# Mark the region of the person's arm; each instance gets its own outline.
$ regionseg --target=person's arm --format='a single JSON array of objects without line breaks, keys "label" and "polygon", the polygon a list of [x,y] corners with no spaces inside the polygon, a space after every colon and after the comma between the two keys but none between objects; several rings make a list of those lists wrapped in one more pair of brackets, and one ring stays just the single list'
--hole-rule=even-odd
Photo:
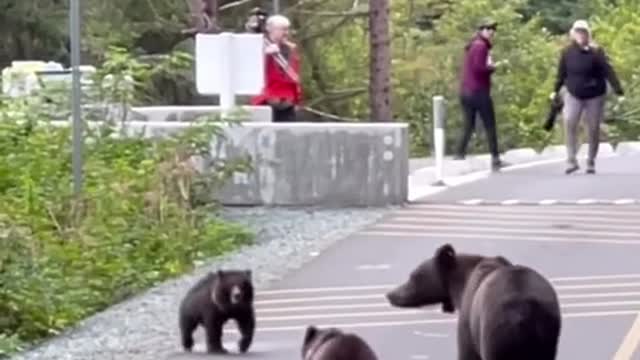
[{"label": "person's arm", "polygon": [[600,48],[599,50],[601,62],[607,79],[610,84],[617,95],[622,96],[624,95],[624,91],[617,75],[604,49]]},{"label": "person's arm", "polygon": [[479,41],[474,41],[470,47],[468,55],[470,59],[471,68],[474,73],[492,73],[495,69],[495,67],[488,65],[489,50],[487,46]]},{"label": "person's arm", "polygon": [[558,93],[560,89],[564,84],[567,75],[566,60],[566,51],[562,51],[558,64],[557,68],[557,72],[556,79],[554,85],[554,93]]}]

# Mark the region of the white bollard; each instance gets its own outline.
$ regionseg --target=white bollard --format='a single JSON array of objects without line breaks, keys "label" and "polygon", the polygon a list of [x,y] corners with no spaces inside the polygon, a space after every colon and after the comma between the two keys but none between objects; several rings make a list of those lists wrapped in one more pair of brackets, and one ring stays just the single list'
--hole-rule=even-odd
[{"label": "white bollard", "polygon": [[435,169],[436,180],[433,186],[445,186],[443,178],[444,157],[445,151],[445,132],[444,127],[446,112],[445,100],[443,96],[438,95],[433,97],[433,113],[434,135]]}]

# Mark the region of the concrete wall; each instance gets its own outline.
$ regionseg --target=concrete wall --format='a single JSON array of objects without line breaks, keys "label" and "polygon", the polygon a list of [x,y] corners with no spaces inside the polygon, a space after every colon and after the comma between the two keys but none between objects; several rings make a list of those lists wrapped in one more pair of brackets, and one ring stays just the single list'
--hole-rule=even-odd
[{"label": "concrete wall", "polygon": [[[147,107],[132,107],[130,120],[137,121],[150,121],[154,122],[165,121],[193,121],[196,117],[207,114],[220,114],[220,106],[151,106]],[[262,122],[272,122],[272,109],[268,106],[257,106],[243,105],[238,107],[238,116],[241,121]]]},{"label": "concrete wall", "polygon": [[[312,205],[338,207],[357,206],[380,206],[405,203],[408,195],[408,124],[389,123],[258,123],[246,122],[241,126],[225,127],[227,139],[213,143],[211,153],[214,157],[230,159],[248,154],[253,160],[254,171],[247,174],[237,173],[221,191],[219,200],[226,205]],[[144,131],[145,136],[163,136],[181,131],[191,124],[183,122],[148,122],[133,121],[127,123],[127,130],[137,133]]]}]

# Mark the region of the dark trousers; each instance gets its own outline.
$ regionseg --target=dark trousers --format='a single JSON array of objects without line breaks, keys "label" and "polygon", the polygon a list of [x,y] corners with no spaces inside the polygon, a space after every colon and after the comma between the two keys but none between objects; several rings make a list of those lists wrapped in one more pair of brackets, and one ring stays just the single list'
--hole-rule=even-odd
[{"label": "dark trousers", "polygon": [[295,106],[281,107],[283,106],[272,106],[273,116],[273,122],[296,122],[296,113]]},{"label": "dark trousers", "polygon": [[457,150],[459,156],[465,156],[467,148],[475,127],[475,121],[477,114],[482,119],[486,134],[490,153],[494,159],[498,159],[499,155],[494,107],[492,98],[489,92],[479,92],[477,93],[461,95],[460,99],[463,111],[464,120],[463,131]]}]

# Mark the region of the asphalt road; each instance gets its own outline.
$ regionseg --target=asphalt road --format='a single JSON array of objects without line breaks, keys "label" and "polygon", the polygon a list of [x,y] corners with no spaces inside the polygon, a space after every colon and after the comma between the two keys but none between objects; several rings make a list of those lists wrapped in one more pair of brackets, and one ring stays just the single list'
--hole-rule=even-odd
[{"label": "asphalt road", "polygon": [[[303,334],[307,325],[334,326],[359,334],[373,347],[380,359],[447,360],[456,358],[455,316],[441,314],[436,307],[414,310],[392,308],[382,296],[386,291],[407,278],[408,274],[419,262],[431,256],[436,248],[446,242],[450,243],[460,252],[473,252],[491,255],[500,254],[515,262],[529,265],[551,278],[559,294],[564,317],[558,360],[623,360],[640,359],[640,261],[640,205],[471,206],[452,203],[455,199],[476,196],[486,188],[485,199],[494,188],[498,200],[497,188],[507,195],[522,194],[523,179],[528,179],[525,188],[536,190],[532,198],[549,198],[557,190],[547,186],[565,186],[565,193],[576,199],[597,193],[608,200],[619,196],[640,198],[640,181],[624,180],[633,175],[633,168],[640,175],[639,157],[625,165],[618,159],[600,163],[602,175],[587,177],[581,173],[570,178],[558,174],[563,164],[496,175],[485,181],[483,187],[474,183],[440,193],[440,201],[450,204],[414,204],[395,212],[380,222],[334,245],[300,270],[296,271],[272,288],[257,294],[258,330],[253,347],[247,355],[217,358],[250,358],[274,360],[299,359]],[[209,358],[204,354],[186,355],[177,351],[166,359],[194,359]],[[228,333],[225,345],[235,352],[236,334]],[[196,349],[203,351],[202,333],[199,329]],[[628,192],[619,192],[623,185],[635,185]]]},{"label": "asphalt road", "polygon": [[581,169],[576,173],[569,175],[564,175],[565,163],[560,162],[544,166],[540,166],[509,172],[494,174],[489,177],[464,186],[457,187],[434,195],[421,201],[435,203],[466,202],[477,203],[481,201],[485,203],[515,202],[526,203],[538,203],[545,201],[573,202],[595,200],[611,202],[617,201],[624,203],[634,199],[640,204],[640,154],[630,156],[617,156],[598,159],[596,166],[597,174],[588,176],[584,171],[585,163],[581,161]]}]

